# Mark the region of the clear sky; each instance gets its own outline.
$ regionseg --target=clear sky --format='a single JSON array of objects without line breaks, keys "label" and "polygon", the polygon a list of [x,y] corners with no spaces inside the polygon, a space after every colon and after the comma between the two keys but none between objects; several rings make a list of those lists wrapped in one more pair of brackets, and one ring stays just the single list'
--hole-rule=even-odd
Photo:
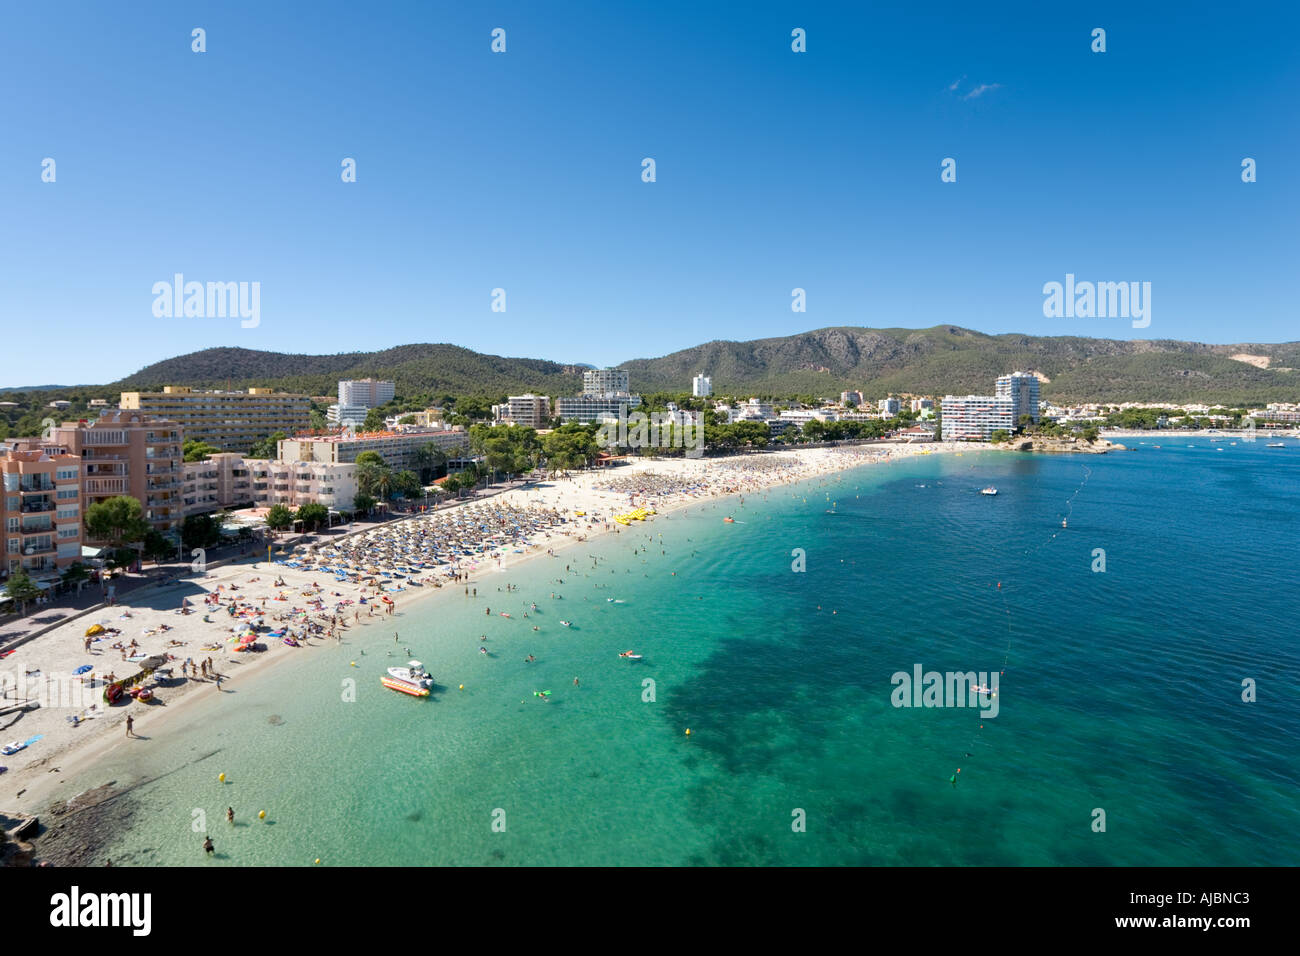
[{"label": "clear sky", "polygon": [[[413,342],[449,342],[486,352],[606,365],[721,339],[754,339],[834,325],[923,327],[948,322],[987,331],[1248,342],[1300,340],[1297,302],[1300,61],[1300,5],[1167,3],[694,3],[113,2],[5,4],[0,39],[0,385],[106,383],[162,358],[216,345],[312,353],[378,349]],[[1080,280],[1151,282],[1151,326],[1137,331],[1123,318],[1044,318],[1042,286],[1070,273]],[[237,318],[155,318],[153,286],[178,272],[189,281],[260,282],[260,324],[244,329]],[[957,159],[957,183],[939,181],[944,157]],[[1256,159],[1258,182],[1241,182],[1242,158]],[[340,181],[344,157],[357,160],[357,183]],[[806,289],[807,312],[791,312],[792,288]],[[791,51],[792,29],[806,29],[807,53]],[[206,29],[206,53],[191,52],[193,27]],[[1093,28],[1106,29],[1106,53],[1091,52]],[[489,49],[495,27],[506,29],[506,53]],[[642,182],[642,158],[655,159],[657,182]],[[506,312],[491,311],[492,289],[506,289]],[[55,159],[56,182],[41,182],[44,158]]]}]

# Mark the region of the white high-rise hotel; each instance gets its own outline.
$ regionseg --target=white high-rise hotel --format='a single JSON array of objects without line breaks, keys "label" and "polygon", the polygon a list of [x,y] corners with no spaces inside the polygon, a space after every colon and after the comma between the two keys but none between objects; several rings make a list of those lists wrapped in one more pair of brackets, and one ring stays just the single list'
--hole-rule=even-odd
[{"label": "white high-rise hotel", "polygon": [[1011,433],[1018,425],[1022,415],[1029,415],[1035,423],[1039,420],[1039,381],[1033,374],[1014,372],[997,379],[995,396],[944,396],[941,407],[942,437],[944,441],[988,440],[993,431],[1001,429]]},{"label": "white high-rise hotel", "polygon": [[367,408],[378,407],[392,400],[395,394],[395,386],[393,382],[370,379],[361,380],[342,380],[338,382],[338,404],[345,406],[361,406]]},{"label": "white high-rise hotel", "polygon": [[393,382],[370,379],[361,380],[339,380],[338,385],[338,403],[329,406],[327,410],[327,420],[334,425],[351,425],[359,427],[363,424],[370,409],[378,407],[392,400],[395,394],[395,386]]},{"label": "white high-rise hotel", "polygon": [[1014,423],[1018,426],[1022,415],[1029,415],[1036,424],[1039,420],[1039,379],[1031,373],[1014,372],[997,378],[995,396],[1011,400],[1013,404]]},{"label": "white high-rise hotel", "polygon": [[629,393],[629,374],[626,370],[608,368],[585,370],[583,377],[583,393],[575,397],[559,397],[555,403],[556,413],[565,422],[597,422],[609,418],[617,419],[626,417],[629,410],[637,407],[642,403],[641,396]]},{"label": "white high-rise hotel", "polygon": [[692,393],[694,397],[709,397],[712,393],[712,387],[711,378],[701,373],[693,378],[692,383]]}]

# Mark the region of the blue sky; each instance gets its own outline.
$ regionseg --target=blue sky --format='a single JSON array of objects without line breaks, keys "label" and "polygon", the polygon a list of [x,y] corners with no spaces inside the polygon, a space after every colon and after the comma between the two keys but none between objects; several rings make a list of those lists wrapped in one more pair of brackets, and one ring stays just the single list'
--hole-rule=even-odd
[{"label": "blue sky", "polygon": [[[946,322],[987,331],[1248,342],[1300,339],[1296,292],[1300,71],[1295,4],[1257,4],[1239,12],[1195,4],[937,4],[673,3],[136,3],[7,4],[0,36],[0,209],[0,385],[107,382],[160,359],[214,345],[313,353],[376,349],[413,342],[448,342],[491,353],[603,364],[664,354],[709,340],[775,336],[827,326],[924,327]],[[1082,280],[1151,282],[1151,326],[1136,331],[1125,318],[1044,318],[1042,285],[1070,273]],[[260,325],[246,329],[234,318],[155,318],[152,287],[179,272],[188,280],[261,283]],[[957,159],[957,183],[939,181],[943,158]],[[340,181],[342,158],[357,159],[357,183]],[[806,29],[808,53],[790,51],[792,28]],[[1242,158],[1257,160],[1258,182],[1241,183]],[[207,53],[191,52],[191,28],[206,29]],[[790,311],[792,288],[807,289],[807,312]],[[1105,54],[1090,51],[1093,27],[1107,30]],[[656,159],[657,182],[641,182],[642,158]],[[494,27],[506,29],[506,53],[489,50]],[[492,289],[506,289],[506,312],[490,311]],[[43,158],[56,159],[56,183],[41,182]]]}]

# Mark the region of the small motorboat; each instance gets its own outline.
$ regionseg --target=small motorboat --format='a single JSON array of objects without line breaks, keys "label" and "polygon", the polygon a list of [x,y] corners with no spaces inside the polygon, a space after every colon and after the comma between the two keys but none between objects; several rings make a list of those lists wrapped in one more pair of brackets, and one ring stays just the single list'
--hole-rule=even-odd
[{"label": "small motorboat", "polygon": [[619,653],[619,657],[632,660],[638,660],[642,659],[642,655],[634,653],[632,650]]},{"label": "small motorboat", "polygon": [[391,689],[415,696],[427,697],[434,683],[433,679],[419,661],[411,660],[406,667],[392,667],[387,669],[387,674],[380,679],[383,685]]},{"label": "small motorboat", "polygon": [[998,490],[994,486],[989,486],[981,490],[981,495],[990,496],[995,496],[998,494]]},{"label": "small motorboat", "polygon": [[565,621],[564,620],[560,621],[561,626],[569,627],[571,626],[571,622]]},{"label": "small motorboat", "polygon": [[724,518],[724,523],[734,523],[734,518],[730,516],[728,516]]},{"label": "small motorboat", "polygon": [[1285,443],[1281,442],[1271,442],[1266,444],[1266,447],[1273,448],[1278,448],[1285,447]]}]

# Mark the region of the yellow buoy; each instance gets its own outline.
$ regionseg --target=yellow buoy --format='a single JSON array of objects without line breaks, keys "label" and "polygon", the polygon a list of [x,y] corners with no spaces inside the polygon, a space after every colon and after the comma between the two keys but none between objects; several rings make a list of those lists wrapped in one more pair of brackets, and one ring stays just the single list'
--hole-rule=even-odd
[{"label": "yellow buoy", "polygon": [[357,665],[355,661],[351,661],[353,662],[350,662],[350,666],[354,667],[358,666]]},{"label": "yellow buoy", "polygon": [[459,687],[460,691],[464,689],[464,685],[460,683]]},{"label": "yellow buoy", "polygon": [[224,772],[223,772],[218,775],[219,782],[225,782],[226,776]]},{"label": "yellow buoy", "polygon": [[259,811],[258,818],[261,819],[265,819],[267,813],[263,810]]},{"label": "yellow buoy", "polygon": [[686,736],[687,735],[690,735],[691,731],[688,727],[685,731]]},{"label": "yellow buoy", "polygon": [[316,858],[314,861],[314,865],[319,865],[321,862],[320,858]]}]

